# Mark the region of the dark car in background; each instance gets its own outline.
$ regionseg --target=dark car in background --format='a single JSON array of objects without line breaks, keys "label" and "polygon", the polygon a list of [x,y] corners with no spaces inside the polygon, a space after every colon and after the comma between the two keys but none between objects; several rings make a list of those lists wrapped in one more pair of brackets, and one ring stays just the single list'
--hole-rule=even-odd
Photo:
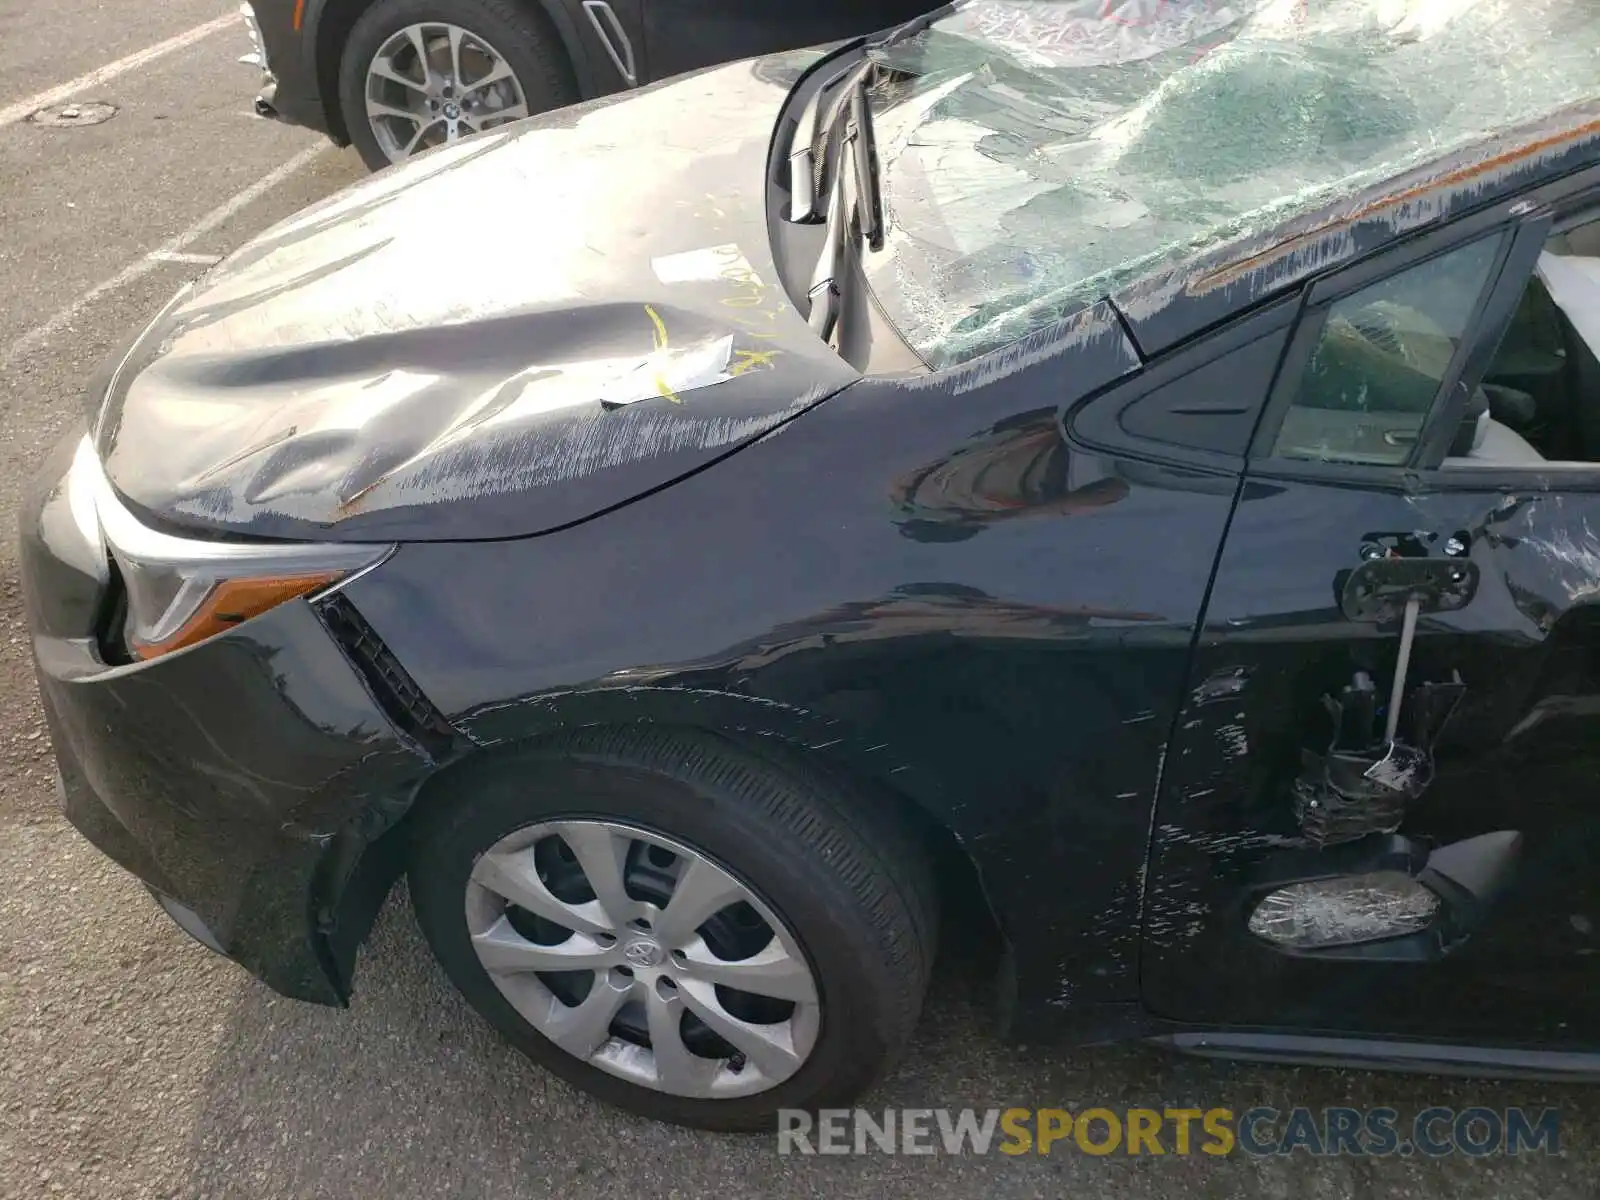
[{"label": "dark car in background", "polygon": [[192,934],[291,997],[346,1004],[373,915],[401,874],[433,955],[478,1012],[528,1055],[602,1098],[660,1118],[725,1129],[769,1125],[779,1109],[848,1105],[909,1045],[941,931],[989,947],[1001,1027],[1026,1040],[1144,1038],[1203,1053],[1600,1079],[1600,545],[1600,11],[1586,0],[1404,5],[975,0],[871,40],[741,63],[487,132],[370,178],[266,231],[181,292],[93,385],[90,425],[63,442],[22,514],[21,581],[66,815]]},{"label": "dark car in background", "polygon": [[427,148],[530,115],[725,61],[859,36],[900,23],[934,6],[933,0],[648,0],[245,0],[241,5],[255,48],[245,59],[266,73],[256,112],[310,127],[357,148],[368,166],[376,170]]}]

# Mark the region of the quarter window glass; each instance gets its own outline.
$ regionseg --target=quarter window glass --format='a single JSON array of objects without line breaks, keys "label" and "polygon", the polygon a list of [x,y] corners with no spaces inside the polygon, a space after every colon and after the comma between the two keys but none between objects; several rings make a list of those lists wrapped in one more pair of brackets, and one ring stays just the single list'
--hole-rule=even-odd
[{"label": "quarter window glass", "polygon": [[1335,302],[1329,310],[1318,344],[1302,371],[1291,408],[1286,413],[1272,453],[1278,457],[1385,465],[1403,464],[1409,458],[1491,272],[1503,235],[1491,236],[1426,261]]}]

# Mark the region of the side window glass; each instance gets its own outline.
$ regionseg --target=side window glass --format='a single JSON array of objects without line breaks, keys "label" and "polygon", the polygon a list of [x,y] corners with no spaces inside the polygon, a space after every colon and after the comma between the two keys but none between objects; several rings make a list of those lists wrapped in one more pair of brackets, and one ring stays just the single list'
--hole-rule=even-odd
[{"label": "side window glass", "polygon": [[1302,371],[1272,451],[1275,457],[1396,466],[1408,460],[1486,285],[1504,235],[1496,234],[1427,260],[1332,303],[1317,344]]}]

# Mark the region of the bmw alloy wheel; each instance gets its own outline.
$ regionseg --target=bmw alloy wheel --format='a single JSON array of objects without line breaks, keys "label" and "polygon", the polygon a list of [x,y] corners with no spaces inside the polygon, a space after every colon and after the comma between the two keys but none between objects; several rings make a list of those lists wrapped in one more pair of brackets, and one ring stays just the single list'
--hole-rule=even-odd
[{"label": "bmw alloy wheel", "polygon": [[410,23],[387,39],[368,65],[365,90],[367,118],[377,142],[390,162],[400,162],[420,151],[530,115],[525,92],[506,58],[486,39],[453,23]]}]

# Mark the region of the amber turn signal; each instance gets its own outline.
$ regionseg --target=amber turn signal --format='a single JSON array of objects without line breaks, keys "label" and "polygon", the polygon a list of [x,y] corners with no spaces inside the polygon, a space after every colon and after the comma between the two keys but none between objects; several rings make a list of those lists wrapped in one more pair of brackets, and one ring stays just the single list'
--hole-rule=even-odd
[{"label": "amber turn signal", "polygon": [[154,643],[131,642],[131,649],[138,658],[146,660],[155,658],[209,638],[283,603],[307,594],[332,583],[344,575],[343,571],[325,571],[320,573],[289,576],[230,579],[218,582],[197,607],[193,615],[168,638]]}]

